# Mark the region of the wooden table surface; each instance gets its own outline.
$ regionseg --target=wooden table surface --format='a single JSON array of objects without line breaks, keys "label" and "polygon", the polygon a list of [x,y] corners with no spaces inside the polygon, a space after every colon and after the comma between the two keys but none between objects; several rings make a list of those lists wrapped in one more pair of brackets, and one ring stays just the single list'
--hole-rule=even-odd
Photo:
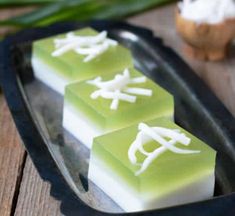
[{"label": "wooden table surface", "polygon": [[[56,216],[61,215],[60,210],[60,202],[50,196],[50,185],[42,180],[39,176],[30,158],[25,151],[20,139],[5,101],[1,92],[0,95],[0,216],[16,215],[19,216]],[[235,115],[235,52],[227,59],[221,62],[214,63],[210,63],[193,60],[182,54],[181,50],[182,46],[182,42],[176,32],[174,25],[174,10],[175,4],[169,5],[154,9],[128,19],[130,23],[147,27],[153,30],[157,36],[162,37],[167,45],[176,50],[195,71],[208,85],[212,90],[224,103],[229,110]],[[22,12],[22,9],[8,10],[0,10],[0,19],[17,14]],[[0,29],[0,34],[6,32],[8,29]],[[26,11],[32,8],[27,8]]]}]

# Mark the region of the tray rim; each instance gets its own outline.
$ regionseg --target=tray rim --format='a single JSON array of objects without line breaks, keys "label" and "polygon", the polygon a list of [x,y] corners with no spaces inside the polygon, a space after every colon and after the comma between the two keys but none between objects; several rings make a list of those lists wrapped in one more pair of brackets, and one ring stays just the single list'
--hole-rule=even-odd
[{"label": "tray rim", "polygon": [[[181,76],[185,75],[183,72],[187,71],[188,75],[183,79],[187,85],[189,80],[195,81],[191,87],[196,96],[198,96],[198,91],[197,84],[200,84],[200,92],[201,88],[208,91],[208,97],[212,97],[214,100],[213,107],[207,107],[207,111],[213,111],[212,114],[217,115],[214,110],[219,110],[222,114],[231,117],[230,122],[223,122],[223,126],[231,128],[231,121],[234,127],[233,131],[235,132],[235,120],[231,114],[205,84],[193,73],[191,68],[171,49],[163,45],[162,40],[159,38],[155,37],[152,31],[145,28],[132,25],[118,21],[96,20],[94,21],[79,23],[81,22],[59,23],[45,27],[23,30],[15,34],[8,37],[0,43],[0,82],[10,110],[22,139],[23,143],[42,179],[51,183],[51,195],[61,201],[61,211],[63,212],[63,207],[67,205],[69,206],[68,202],[78,205],[78,209],[86,215],[114,215],[94,209],[81,201],[65,181],[48,150],[32,118],[24,96],[15,70],[10,61],[11,51],[12,47],[20,43],[37,39],[43,36],[49,36],[52,32],[56,34],[61,32],[65,32],[74,27],[81,27],[88,26],[101,28],[111,28],[120,27],[126,30],[134,32],[147,40],[153,44],[158,44],[157,49],[164,50],[163,57],[168,60],[170,65],[179,65],[182,72]],[[235,203],[235,193],[221,196],[209,200],[188,204],[162,209],[138,213],[128,213],[130,215],[153,215],[157,213],[160,215],[167,215],[183,208],[187,211],[188,207],[197,210],[197,213],[203,215],[204,210],[210,206],[214,207],[227,204]],[[207,97],[202,100],[199,101],[205,106]],[[44,160],[38,160],[35,155],[39,155]],[[74,212],[65,215],[76,215],[78,212]],[[61,193],[67,191],[66,195],[61,196]],[[235,136],[231,136],[233,140],[235,143]],[[38,36],[37,32],[40,32],[40,37],[36,37]],[[127,213],[117,214],[120,215],[126,215]],[[66,188],[66,190],[58,189],[60,188]],[[50,170],[50,174],[46,173]],[[53,175],[58,177],[53,177]]]}]

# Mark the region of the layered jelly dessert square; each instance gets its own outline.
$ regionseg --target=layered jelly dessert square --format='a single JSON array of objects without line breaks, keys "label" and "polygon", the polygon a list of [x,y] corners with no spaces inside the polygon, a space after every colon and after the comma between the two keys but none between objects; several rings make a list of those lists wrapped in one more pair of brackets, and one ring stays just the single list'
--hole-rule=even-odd
[{"label": "layered jelly dessert square", "polygon": [[143,120],[151,119],[155,117],[164,116],[173,117],[174,107],[174,100],[172,95],[152,81],[135,69],[126,69],[117,73],[111,73],[91,79],[71,84],[66,87],[63,116],[63,126],[68,131],[89,148],[90,148],[94,137],[108,132],[114,130],[122,128]]},{"label": "layered jelly dessert square", "polygon": [[43,39],[34,42],[32,50],[32,59],[31,61],[35,77],[37,78],[56,91],[63,94],[65,86],[69,83],[86,79],[109,72],[120,70],[124,68],[133,66],[132,58],[130,51],[121,45],[116,41],[108,38],[106,31],[98,32],[90,28],[85,28],[80,30]]},{"label": "layered jelly dessert square", "polygon": [[143,123],[138,124],[106,134],[95,138],[91,152],[88,177],[121,207],[125,211],[139,211],[160,208],[203,200],[213,197],[214,186],[215,180],[214,173],[216,153],[213,149],[197,138],[172,122],[167,118],[160,118]]}]

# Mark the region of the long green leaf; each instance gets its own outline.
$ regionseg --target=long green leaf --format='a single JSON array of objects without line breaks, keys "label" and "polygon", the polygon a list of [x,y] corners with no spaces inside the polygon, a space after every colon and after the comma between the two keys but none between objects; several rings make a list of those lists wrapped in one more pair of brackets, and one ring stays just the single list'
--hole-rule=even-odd
[{"label": "long green leaf", "polygon": [[63,19],[55,19],[58,17],[70,17],[72,12],[72,11],[77,10],[77,17],[79,17],[79,12],[81,12],[85,7],[85,12],[87,7],[93,7],[93,5],[99,4],[103,4],[103,2],[107,2],[109,0],[101,0],[97,1],[91,0],[66,0],[68,1],[64,1],[55,3],[39,8],[39,9],[24,15],[19,16],[12,18],[6,20],[0,21],[0,25],[12,25],[25,27],[30,26],[34,26],[38,24],[40,22],[47,20],[47,19],[52,21],[50,22],[46,22],[47,24],[52,23],[58,21],[63,21]]},{"label": "long green leaf", "polygon": [[35,5],[42,4],[53,3],[61,1],[67,1],[65,0],[0,0],[0,7],[18,6],[20,6]]},{"label": "long green leaf", "polygon": [[74,7],[68,10],[64,10],[59,13],[54,14],[51,16],[47,18],[43,19],[38,22],[34,23],[35,26],[42,26],[57,22],[62,21],[80,20],[79,21],[87,20],[87,17],[89,17],[97,11],[99,11],[103,6],[107,4],[106,0],[104,1],[100,1],[92,2],[92,4],[88,2],[76,7]]},{"label": "long green leaf", "polygon": [[173,1],[175,0],[122,0],[118,2],[113,4],[112,7],[106,7],[101,11],[97,11],[97,13],[93,15],[93,17],[98,19],[115,18],[120,18],[132,15],[133,14],[146,10],[155,6],[157,6],[168,3]]},{"label": "long green leaf", "polygon": [[0,25],[14,25],[23,27],[30,26],[47,25],[56,22],[60,21],[77,20],[81,21],[82,20],[95,19],[120,18],[125,17],[152,7],[167,3],[175,0],[111,0],[101,0],[97,1],[91,0],[69,0],[50,4],[30,13],[0,22]]}]

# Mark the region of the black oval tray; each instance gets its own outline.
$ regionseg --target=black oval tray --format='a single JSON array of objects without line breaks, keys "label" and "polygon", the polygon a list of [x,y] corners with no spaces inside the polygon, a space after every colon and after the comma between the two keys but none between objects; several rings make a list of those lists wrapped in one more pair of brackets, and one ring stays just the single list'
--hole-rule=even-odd
[{"label": "black oval tray", "polygon": [[106,211],[115,211],[117,215],[130,215],[120,211],[97,187],[89,185],[86,177],[87,171],[87,159],[89,152],[81,147],[75,140],[63,131],[61,124],[63,98],[38,81],[34,79],[30,63],[31,51],[31,42],[37,39],[80,28],[90,26],[100,31],[106,29],[110,36],[121,42],[131,50],[135,60],[135,66],[149,77],[172,93],[175,98],[175,121],[213,147],[217,152],[215,198],[200,202],[162,209],[138,213],[129,213],[133,215],[184,216],[188,215],[193,216],[206,216],[210,215],[215,216],[220,215],[235,216],[235,121],[233,117],[208,88],[178,56],[169,48],[164,46],[161,39],[154,36],[150,30],[130,25],[124,22],[104,21],[94,21],[87,23],[66,23],[56,24],[48,27],[26,30],[9,37],[0,44],[0,81],[10,109],[25,146],[42,178],[52,184],[51,194],[61,201],[61,212],[65,215],[112,215]]}]

